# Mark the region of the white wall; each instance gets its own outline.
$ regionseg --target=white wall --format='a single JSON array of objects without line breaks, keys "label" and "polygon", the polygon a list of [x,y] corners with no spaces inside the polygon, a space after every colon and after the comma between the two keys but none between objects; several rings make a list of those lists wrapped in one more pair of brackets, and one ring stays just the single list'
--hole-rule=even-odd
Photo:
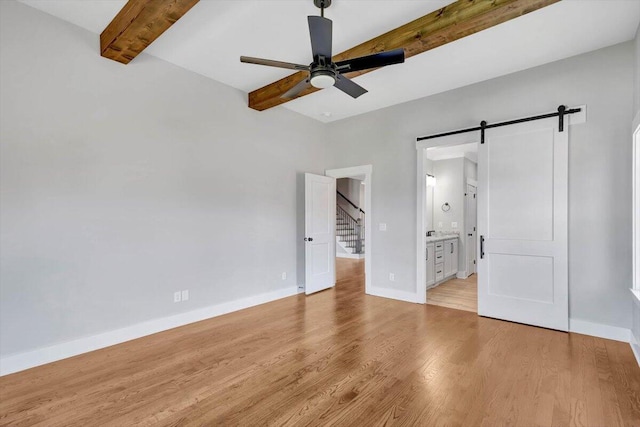
[{"label": "white wall", "polygon": [[[463,191],[464,173],[464,158],[456,158],[443,160],[433,161],[433,174],[436,178],[436,185],[434,191],[434,226],[436,231],[443,232],[461,232],[464,221],[464,195]],[[445,212],[442,208],[444,203],[449,203],[449,210]],[[452,224],[454,221],[458,225],[454,228]]]},{"label": "white wall", "polygon": [[[629,291],[631,280],[631,148],[629,142],[629,124],[632,119],[634,68],[634,44],[629,42],[404,104],[330,124],[329,168],[371,163],[374,167],[372,205],[376,221],[387,223],[387,232],[382,232],[373,224],[374,240],[372,255],[372,285],[416,293],[416,137],[476,125],[482,120],[493,122],[555,110],[559,104],[588,105],[588,123],[571,128],[570,145],[569,220],[570,318],[626,328],[631,326]],[[390,271],[395,273],[395,283],[388,280]]]},{"label": "white wall", "polygon": [[[323,173],[323,125],[282,108],[260,113],[246,108],[246,94],[144,54],[127,66],[99,57],[98,36],[24,5],[0,1],[0,205],[0,355],[5,356],[247,296],[296,287],[302,252],[303,172]],[[178,304],[171,302],[174,290],[190,289],[190,301]]]},{"label": "white wall", "polygon": [[636,113],[636,119],[640,113],[640,25],[637,30],[636,35],[634,42],[635,48],[635,83],[634,110]]},{"label": "white wall", "polygon": [[[346,197],[350,201],[355,204],[360,208],[364,210],[364,204],[357,205],[360,203],[361,195],[365,191],[361,191],[361,181],[356,179],[348,178],[339,178],[336,183],[338,191]],[[355,219],[359,219],[360,215],[359,210],[353,207],[350,203],[340,196],[337,196],[337,204]]]}]

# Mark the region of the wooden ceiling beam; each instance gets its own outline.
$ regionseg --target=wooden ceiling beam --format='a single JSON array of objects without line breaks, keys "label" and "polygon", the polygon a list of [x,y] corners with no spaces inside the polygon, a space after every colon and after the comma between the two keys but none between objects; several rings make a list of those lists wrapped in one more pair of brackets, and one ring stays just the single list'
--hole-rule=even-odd
[{"label": "wooden ceiling beam", "polygon": [[[442,8],[334,56],[334,62],[400,48],[404,49],[406,58],[422,53],[542,8],[560,1],[561,0],[459,0]],[[308,72],[300,71],[254,91],[248,94],[249,108],[262,111],[290,101],[290,99],[280,98],[283,94],[308,76]],[[355,77],[373,70],[366,70],[344,74],[349,77]],[[312,87],[300,93],[298,97],[307,95],[318,90]]]},{"label": "wooden ceiling beam", "polygon": [[129,0],[116,16],[100,35],[100,44],[101,56],[123,63],[127,64],[192,8],[200,0]]}]

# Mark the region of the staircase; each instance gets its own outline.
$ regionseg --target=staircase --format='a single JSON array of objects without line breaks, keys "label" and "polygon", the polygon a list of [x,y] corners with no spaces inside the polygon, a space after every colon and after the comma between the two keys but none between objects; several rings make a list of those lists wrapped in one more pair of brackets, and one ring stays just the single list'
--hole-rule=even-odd
[{"label": "staircase", "polygon": [[[339,257],[355,258],[359,259],[364,257],[365,246],[364,231],[364,221],[365,217],[363,211],[352,204],[360,213],[360,217],[356,219],[339,205],[336,206],[336,243],[342,250],[342,252],[338,247],[336,251]],[[341,196],[350,203],[347,199],[338,192],[338,195]]]}]

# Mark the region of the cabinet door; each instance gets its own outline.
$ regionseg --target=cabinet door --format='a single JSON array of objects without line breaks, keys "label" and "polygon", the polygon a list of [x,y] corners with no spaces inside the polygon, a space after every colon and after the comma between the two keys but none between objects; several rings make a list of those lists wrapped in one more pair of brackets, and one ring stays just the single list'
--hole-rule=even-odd
[{"label": "cabinet door", "polygon": [[446,277],[450,276],[452,268],[453,261],[452,256],[452,251],[451,240],[448,240],[444,242],[444,246],[443,250],[444,254],[444,277]]},{"label": "cabinet door", "polygon": [[435,265],[434,261],[435,257],[435,250],[433,244],[428,244],[427,247],[426,270],[426,282],[427,286],[433,285],[435,282]]},{"label": "cabinet door", "polygon": [[453,275],[457,274],[459,265],[458,266],[459,261],[458,240],[456,239],[457,240],[452,240],[452,267],[451,274]]}]

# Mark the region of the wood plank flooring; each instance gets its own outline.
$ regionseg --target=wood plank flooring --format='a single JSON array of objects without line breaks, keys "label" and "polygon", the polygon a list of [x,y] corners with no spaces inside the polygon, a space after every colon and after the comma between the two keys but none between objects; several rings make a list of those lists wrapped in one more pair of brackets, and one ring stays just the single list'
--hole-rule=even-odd
[{"label": "wood plank flooring", "polygon": [[474,313],[435,306],[414,304],[364,295],[361,264],[340,264],[337,288],[307,297],[300,295],[167,331],[126,343],[0,378],[0,426],[214,426],[251,426],[260,425],[291,426],[333,425],[344,426],[640,426],[640,371],[628,344],[575,334],[569,334],[479,317]]},{"label": "wood plank flooring", "polygon": [[433,305],[469,311],[477,313],[477,275],[475,274],[465,279],[461,279],[455,278],[441,284],[427,291],[427,303]]}]

